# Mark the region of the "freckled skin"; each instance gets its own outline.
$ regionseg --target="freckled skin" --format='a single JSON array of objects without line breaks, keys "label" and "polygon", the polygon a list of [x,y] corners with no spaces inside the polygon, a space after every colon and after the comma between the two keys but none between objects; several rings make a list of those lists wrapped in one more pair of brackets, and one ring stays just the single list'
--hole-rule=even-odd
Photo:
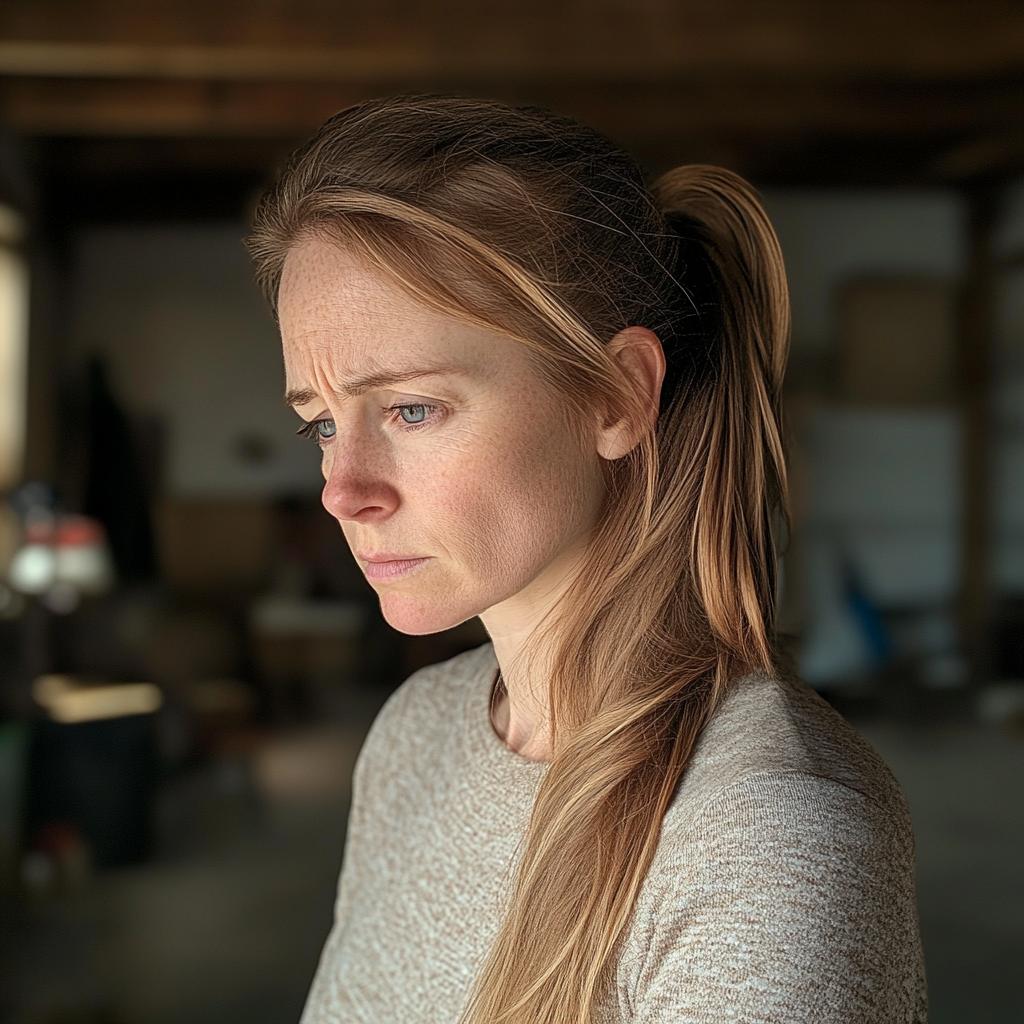
[{"label": "freckled skin", "polygon": [[[596,408],[591,423],[570,424],[563,399],[540,380],[524,347],[505,336],[454,320],[421,306],[386,276],[361,264],[356,256],[334,242],[313,238],[291,249],[285,262],[278,302],[288,391],[305,393],[292,404],[306,421],[323,421],[323,504],[340,523],[350,547],[378,594],[385,619],[398,630],[411,634],[436,633],[480,614],[493,642],[508,692],[495,711],[495,725],[507,746],[529,759],[544,760],[551,754],[544,657],[524,661],[536,625],[553,609],[576,573],[605,495],[602,461],[624,456],[654,424],[665,363],[660,341],[648,329],[629,326],[609,341],[609,349],[644,397],[649,413],[643,424],[614,420]],[[391,579],[373,578],[372,561],[384,554],[393,559],[426,559],[412,571]],[[397,381],[367,383],[367,378],[442,366],[443,372]],[[403,409],[421,424],[403,422]]]},{"label": "freckled skin", "polygon": [[[521,605],[537,603],[563,580],[597,518],[603,490],[599,456],[568,423],[561,400],[540,381],[523,346],[499,334],[452,320],[421,306],[390,280],[368,269],[334,243],[311,239],[288,254],[280,291],[279,305],[288,389],[310,388],[319,397],[297,408],[304,419],[332,418],[338,431],[323,443],[324,505],[340,522],[353,552],[429,558],[420,570],[393,582],[373,581],[386,619],[402,632],[420,634],[446,629],[519,595]],[[440,365],[460,372],[398,383],[354,396],[344,394],[344,384],[372,372]],[[437,406],[432,421],[410,426],[388,409],[399,403]]]}]

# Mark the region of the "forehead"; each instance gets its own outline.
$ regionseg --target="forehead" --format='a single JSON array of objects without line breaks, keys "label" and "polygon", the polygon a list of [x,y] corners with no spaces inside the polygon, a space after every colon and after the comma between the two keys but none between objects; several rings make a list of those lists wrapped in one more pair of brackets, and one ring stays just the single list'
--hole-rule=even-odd
[{"label": "forehead", "polygon": [[311,238],[290,249],[284,264],[278,298],[278,313],[285,345],[309,345],[329,341],[333,344],[370,332],[377,336],[396,330],[407,330],[412,326],[439,327],[444,318],[418,303],[394,282],[359,259],[353,252],[329,240]]},{"label": "forehead", "polygon": [[313,392],[321,396],[354,394],[368,389],[367,381],[413,379],[425,372],[494,381],[505,376],[527,387],[536,375],[525,346],[505,335],[452,318],[417,301],[385,273],[367,265],[357,254],[331,240],[312,238],[291,249],[285,261],[279,293],[278,304],[288,392]]}]

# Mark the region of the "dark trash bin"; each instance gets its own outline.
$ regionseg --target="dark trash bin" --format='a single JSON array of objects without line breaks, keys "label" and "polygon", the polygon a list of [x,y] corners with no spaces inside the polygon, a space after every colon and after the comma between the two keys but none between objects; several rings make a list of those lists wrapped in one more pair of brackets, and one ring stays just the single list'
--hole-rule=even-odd
[{"label": "dark trash bin", "polygon": [[153,844],[153,803],[157,773],[154,714],[141,714],[67,724],[44,719],[37,722],[30,761],[29,837],[52,822],[71,822],[77,825],[88,842],[96,867],[115,867],[138,863],[150,857]]}]

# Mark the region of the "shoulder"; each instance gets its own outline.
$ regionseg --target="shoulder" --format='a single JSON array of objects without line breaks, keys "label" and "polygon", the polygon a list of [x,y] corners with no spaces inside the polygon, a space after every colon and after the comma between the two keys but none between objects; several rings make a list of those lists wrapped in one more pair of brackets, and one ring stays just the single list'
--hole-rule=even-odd
[{"label": "shoulder", "polygon": [[723,808],[742,796],[759,794],[784,801],[812,790],[827,803],[842,791],[857,795],[881,812],[907,816],[906,804],[900,787],[879,755],[837,712],[804,684],[751,675],[736,682],[704,730],[669,814],[681,821],[707,815],[713,807]]},{"label": "shoulder", "polygon": [[880,757],[826,704],[804,686],[753,676],[738,683],[705,730],[673,805],[666,814],[658,849],[637,902],[634,922],[622,963],[624,989],[652,1022],[673,1019],[685,1008],[695,1020],[716,1019],[713,1009],[728,1004],[743,1008],[742,1019],[833,1020],[920,1020],[923,986],[913,878],[913,835],[905,799]]},{"label": "shoulder", "polygon": [[909,824],[843,784],[798,772],[752,775],[723,791],[696,820],[682,843],[677,835],[660,847],[636,904],[633,924],[619,964],[620,998],[626,998],[635,1019],[654,1024],[678,1020],[717,1021],[728,1006],[736,1019],[855,1024],[866,1021],[918,1024],[924,1021],[925,991],[913,872],[913,844]]},{"label": "shoulder", "polygon": [[813,864],[820,868],[826,889],[833,870],[842,863],[856,874],[867,868],[878,878],[910,875],[913,865],[913,834],[909,810],[901,788],[882,759],[858,733],[820,697],[801,684],[754,676],[738,681],[707,726],[665,819],[651,874],[671,886],[694,871],[693,858],[711,858],[729,874],[749,874],[784,885],[792,872],[805,874]]}]

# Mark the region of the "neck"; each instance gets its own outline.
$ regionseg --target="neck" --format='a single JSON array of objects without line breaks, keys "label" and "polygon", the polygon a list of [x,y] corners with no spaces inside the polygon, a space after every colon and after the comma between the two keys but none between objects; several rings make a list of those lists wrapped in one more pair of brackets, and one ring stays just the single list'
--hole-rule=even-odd
[{"label": "neck", "polygon": [[582,552],[569,559],[550,567],[525,590],[480,615],[491,638],[504,685],[504,692],[497,692],[492,711],[492,723],[508,749],[530,760],[550,761],[551,751],[549,683],[550,679],[550,652],[538,646],[537,629],[560,601],[578,571]]}]

